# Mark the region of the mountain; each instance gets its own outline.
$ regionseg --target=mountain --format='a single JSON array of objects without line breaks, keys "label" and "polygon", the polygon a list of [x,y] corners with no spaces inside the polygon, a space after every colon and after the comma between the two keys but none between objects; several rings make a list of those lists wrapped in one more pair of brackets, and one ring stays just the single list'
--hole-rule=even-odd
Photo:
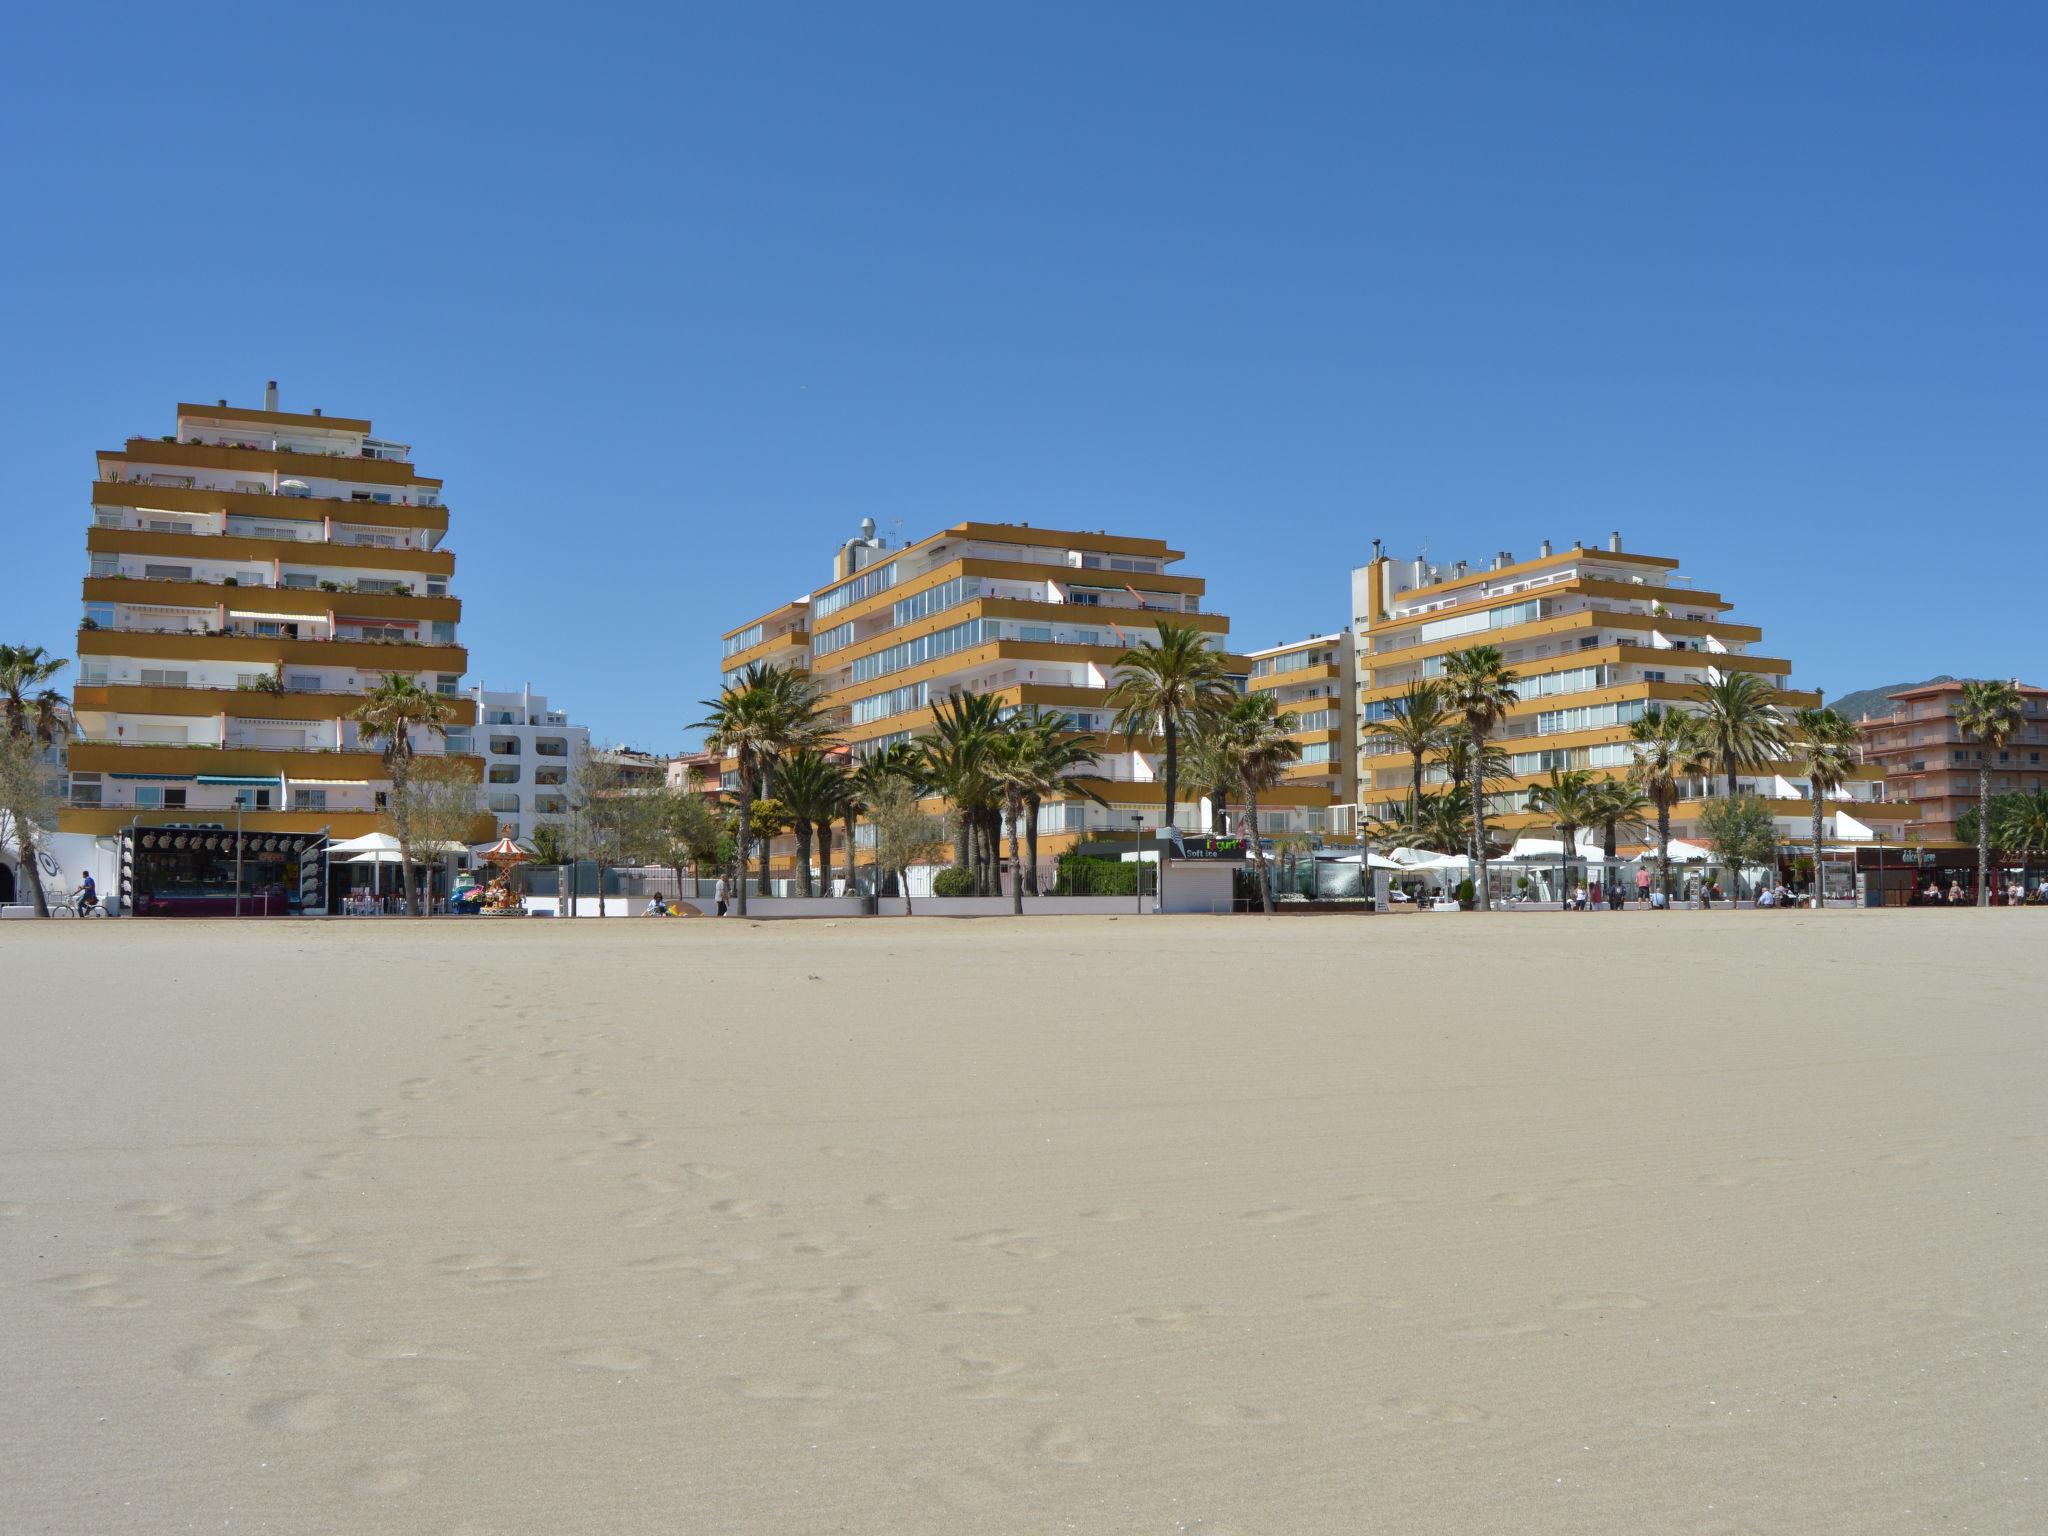
[{"label": "mountain", "polygon": [[1890,714],[1895,707],[1889,696],[1895,692],[1932,683],[1953,682],[1955,678],[1947,674],[1941,674],[1920,682],[1905,682],[1862,690],[1826,700],[1827,704],[1853,723],[1865,714],[1878,715]]}]

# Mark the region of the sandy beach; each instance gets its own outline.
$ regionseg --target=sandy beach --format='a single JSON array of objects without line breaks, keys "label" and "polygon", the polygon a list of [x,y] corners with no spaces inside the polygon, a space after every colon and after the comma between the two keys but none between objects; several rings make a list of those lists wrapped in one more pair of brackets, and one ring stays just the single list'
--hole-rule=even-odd
[{"label": "sandy beach", "polygon": [[0,1125],[1,1481],[14,1532],[534,1533],[2041,1532],[2048,1520],[2048,1047],[2041,1019],[2048,917],[2029,911],[929,922],[9,924]]}]

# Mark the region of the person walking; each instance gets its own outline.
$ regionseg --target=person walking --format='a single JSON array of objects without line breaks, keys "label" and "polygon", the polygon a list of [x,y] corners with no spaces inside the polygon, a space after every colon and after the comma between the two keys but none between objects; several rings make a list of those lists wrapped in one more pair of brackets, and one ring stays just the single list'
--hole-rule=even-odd
[{"label": "person walking", "polygon": [[715,888],[715,904],[716,916],[721,918],[727,915],[729,894],[728,880],[722,873],[717,880]]}]

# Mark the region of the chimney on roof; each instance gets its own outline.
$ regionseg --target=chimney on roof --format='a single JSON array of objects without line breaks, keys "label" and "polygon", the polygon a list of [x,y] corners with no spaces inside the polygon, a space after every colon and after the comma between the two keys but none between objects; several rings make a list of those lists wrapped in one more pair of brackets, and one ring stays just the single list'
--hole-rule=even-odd
[{"label": "chimney on roof", "polygon": [[1546,538],[1540,542],[1539,551],[1539,558],[1549,558],[1553,552],[1552,547],[1552,542]]},{"label": "chimney on roof", "polygon": [[316,406],[312,408],[311,414],[315,417],[320,417],[322,414],[322,409]]},{"label": "chimney on roof", "polygon": [[217,406],[221,408],[225,408],[229,402],[224,398],[217,399]]},{"label": "chimney on roof", "polygon": [[276,380],[272,379],[267,382],[264,394],[264,411],[275,412],[279,409],[278,400],[278,385]]},{"label": "chimney on roof", "polygon": [[1622,552],[1622,545],[1621,534],[1617,530],[1610,533],[1608,545],[1609,552],[1616,553]]}]

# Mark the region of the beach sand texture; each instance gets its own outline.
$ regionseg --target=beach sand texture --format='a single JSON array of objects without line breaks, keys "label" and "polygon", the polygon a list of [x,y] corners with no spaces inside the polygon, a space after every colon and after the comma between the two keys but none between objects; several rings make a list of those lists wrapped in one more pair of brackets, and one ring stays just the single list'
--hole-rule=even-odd
[{"label": "beach sand texture", "polygon": [[2032,911],[806,923],[8,924],[0,1106],[0,1487],[11,1532],[833,1533],[2027,1532],[2048,1531],[2048,917]]}]

